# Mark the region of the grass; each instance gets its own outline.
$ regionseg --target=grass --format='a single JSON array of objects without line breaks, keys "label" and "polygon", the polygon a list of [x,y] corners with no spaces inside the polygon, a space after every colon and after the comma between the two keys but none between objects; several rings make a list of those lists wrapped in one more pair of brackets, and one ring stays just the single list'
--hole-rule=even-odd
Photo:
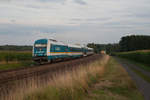
[{"label": "grass", "polygon": [[88,65],[82,65],[72,70],[68,71],[67,70],[63,72],[58,72],[54,74],[53,78],[45,78],[47,79],[46,82],[42,80],[41,82],[39,79],[34,78],[24,82],[22,82],[23,84],[20,83],[20,85],[16,84],[16,88],[14,85],[15,90],[10,90],[12,91],[8,94],[9,93],[5,90],[3,91],[6,91],[3,96],[2,100],[6,100],[4,99],[3,98],[7,98],[8,100],[12,99],[10,100],[82,100],[87,95],[88,91],[89,88],[98,81],[99,78],[101,78],[104,72],[104,67],[108,61],[109,57],[110,56],[102,56],[104,57],[99,60],[95,61],[92,63]]},{"label": "grass", "polygon": [[85,100],[144,100],[144,98],[141,94],[137,89],[134,83],[130,78],[128,75],[128,74],[116,61],[112,58],[111,58],[108,63],[105,70],[105,73],[101,80],[90,89],[90,93]]},{"label": "grass", "polygon": [[32,61],[21,61],[19,62],[13,62],[2,64],[0,64],[0,70],[4,70],[13,69],[25,67],[28,67],[32,65],[33,64],[35,63]]},{"label": "grass", "polygon": [[136,69],[130,67],[135,73],[141,77],[146,81],[150,83],[150,77],[144,74],[140,71]]},{"label": "grass", "polygon": [[88,90],[92,84],[95,84],[99,78],[103,75],[104,69],[104,67],[107,62],[109,58],[110,57],[106,56],[102,59],[105,61],[100,62],[99,60],[87,66],[82,66],[78,69],[71,72],[66,72],[62,75],[55,75],[53,79],[50,83],[48,87],[35,91],[29,94],[24,97],[24,100],[83,100],[84,98],[87,94]]},{"label": "grass", "polygon": [[150,50],[139,50],[137,51],[124,52],[116,53],[114,55],[118,56],[122,58],[128,59],[129,60],[140,67],[145,70],[150,71],[150,60],[149,62],[150,56]]},{"label": "grass", "polygon": [[[131,67],[128,67],[138,75],[144,79],[146,81],[150,83],[150,77],[144,74],[139,70]],[[133,61],[126,59],[121,58],[123,59],[120,60],[124,60],[132,64],[134,64],[143,69],[146,71],[149,71],[150,73],[150,67],[147,67],[146,65]]]},{"label": "grass", "polygon": [[[84,66],[83,65],[71,71],[66,71],[62,73],[56,73],[53,77],[53,78],[48,79],[49,81],[40,86],[36,83],[37,79],[33,79],[26,82],[23,82],[24,84],[17,85],[16,90],[12,90],[12,94],[8,95],[7,92],[4,96],[9,100],[20,100],[144,100],[142,95],[140,93],[135,86],[135,85],[128,75],[127,73],[114,59],[109,57],[110,56],[105,55],[102,59],[96,61],[88,65]],[[41,82],[40,80],[40,84],[42,84]]]},{"label": "grass", "polygon": [[15,69],[16,68],[25,67],[30,65],[33,64],[32,59],[32,52],[28,51],[21,51],[23,52],[19,51],[0,51],[0,70]]},{"label": "grass", "polygon": [[131,60],[126,59],[122,59],[125,60],[131,63],[136,65],[141,68],[145,70],[145,71],[149,71],[150,73],[150,67],[149,66],[142,63]]},{"label": "grass", "polygon": [[[149,71],[150,73],[150,60],[149,62],[150,56],[150,50],[137,50],[139,51],[124,52],[120,53],[116,53],[116,55],[122,58],[125,58],[122,60],[125,60],[136,65],[141,68],[145,70],[145,71]],[[138,75],[144,79],[146,81],[150,83],[150,77],[142,73],[141,71],[134,68],[129,67],[132,69],[130,70],[132,70]]]},{"label": "grass", "polygon": [[20,61],[31,60],[32,58],[32,52],[28,51],[22,51],[24,52],[18,51],[0,51],[0,62],[4,62],[4,61],[8,63],[8,62],[13,61]]}]

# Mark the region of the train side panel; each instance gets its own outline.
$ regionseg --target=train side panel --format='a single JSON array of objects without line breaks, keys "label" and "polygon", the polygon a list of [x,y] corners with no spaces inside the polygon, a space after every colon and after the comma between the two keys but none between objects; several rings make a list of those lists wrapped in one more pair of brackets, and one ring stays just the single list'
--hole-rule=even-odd
[{"label": "train side panel", "polygon": [[87,55],[91,55],[95,53],[94,52],[92,48],[87,48]]},{"label": "train side panel", "polygon": [[83,56],[83,51],[81,47],[79,46],[72,45],[68,45],[68,55],[73,58],[77,58]]},{"label": "train side panel", "polygon": [[50,48],[51,47],[49,52],[50,54],[49,56],[48,54],[48,59],[51,60],[53,60],[63,58],[67,58],[68,56],[67,51],[68,53],[68,47],[66,45],[52,44],[51,44]]}]

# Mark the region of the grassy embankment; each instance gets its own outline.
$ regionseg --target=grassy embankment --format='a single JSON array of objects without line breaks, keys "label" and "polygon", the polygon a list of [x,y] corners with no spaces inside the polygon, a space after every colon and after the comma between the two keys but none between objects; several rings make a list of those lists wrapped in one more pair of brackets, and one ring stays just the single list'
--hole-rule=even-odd
[{"label": "grassy embankment", "polygon": [[109,59],[109,56],[105,56],[102,60],[98,60],[86,66],[81,66],[77,69],[72,71],[67,71],[62,74],[57,74],[51,79],[47,85],[41,88],[34,88],[36,87],[35,83],[30,89],[26,89],[22,88],[23,90],[22,92],[18,91],[14,97],[19,97],[19,99],[17,100],[143,100],[143,98],[139,92],[137,90],[134,84],[130,78],[125,70],[112,58]]},{"label": "grassy embankment", "polygon": [[105,67],[105,72],[104,74],[97,83],[90,88],[90,91],[88,95],[85,100],[144,100],[144,98],[141,94],[137,89],[134,82],[131,79],[128,75],[128,74],[123,68],[115,59],[111,58],[110,59],[106,66]]},{"label": "grassy embankment", "polygon": [[[150,57],[150,50],[139,50],[137,51],[125,52],[119,53],[115,53],[116,56],[123,58],[126,58],[123,60],[125,60],[136,65],[141,68],[145,70],[150,72],[150,59],[149,61]],[[131,68],[131,69],[145,80],[150,83],[150,77],[142,73],[141,71],[134,68]]]},{"label": "grassy embankment", "polygon": [[28,66],[33,63],[32,60],[32,53],[29,51],[21,51],[23,52],[19,51],[8,51],[10,52],[6,51],[0,51],[0,70],[13,69],[15,68]]}]

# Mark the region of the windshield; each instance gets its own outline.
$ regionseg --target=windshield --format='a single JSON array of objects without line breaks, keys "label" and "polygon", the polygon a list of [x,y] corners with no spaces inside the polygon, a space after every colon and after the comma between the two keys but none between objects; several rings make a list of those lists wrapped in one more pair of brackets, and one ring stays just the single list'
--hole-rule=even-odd
[{"label": "windshield", "polygon": [[35,47],[34,50],[34,54],[39,54],[35,56],[44,56],[46,54],[47,48],[47,44],[35,44],[34,47]]},{"label": "windshield", "polygon": [[35,44],[36,49],[37,48],[40,48],[47,47],[47,44]]}]

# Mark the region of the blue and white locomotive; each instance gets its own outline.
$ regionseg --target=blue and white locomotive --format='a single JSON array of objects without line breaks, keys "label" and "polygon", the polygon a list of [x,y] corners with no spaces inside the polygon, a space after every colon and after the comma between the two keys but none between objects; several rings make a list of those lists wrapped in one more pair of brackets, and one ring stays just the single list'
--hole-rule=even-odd
[{"label": "blue and white locomotive", "polygon": [[90,48],[78,45],[65,44],[65,43],[57,41],[58,40],[50,39],[38,39],[40,40],[36,40],[33,47],[33,60],[36,62],[40,62],[38,63],[45,62],[51,62],[58,59],[73,58],[78,58],[84,56],[92,55],[94,53],[92,48]]}]

